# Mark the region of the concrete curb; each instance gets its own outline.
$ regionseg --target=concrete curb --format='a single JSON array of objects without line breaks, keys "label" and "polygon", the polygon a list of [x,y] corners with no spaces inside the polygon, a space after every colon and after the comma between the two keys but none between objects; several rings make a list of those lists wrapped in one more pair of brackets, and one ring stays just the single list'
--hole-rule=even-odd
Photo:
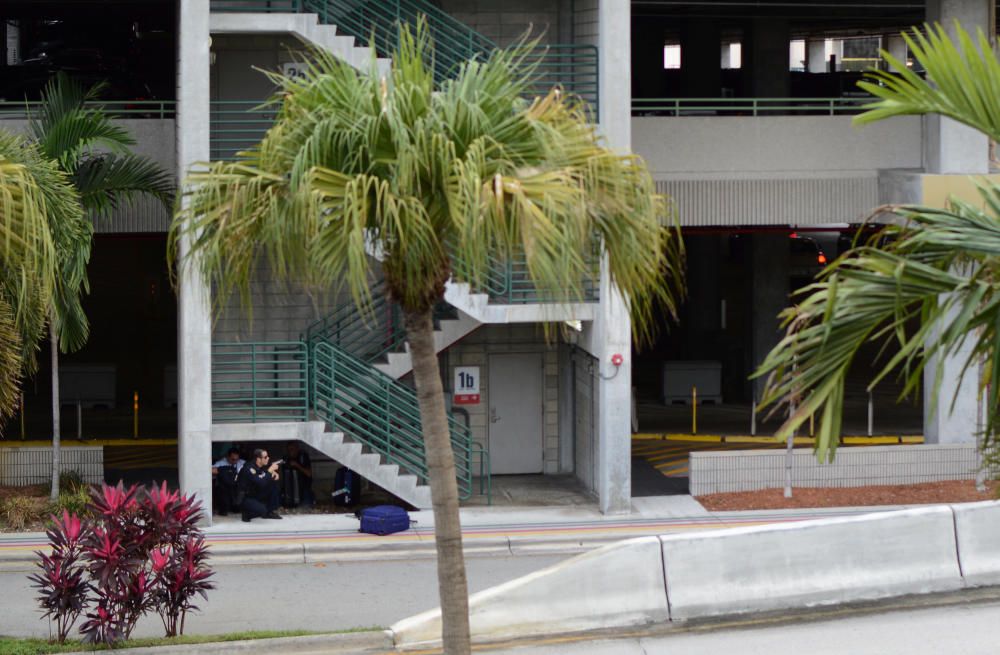
[{"label": "concrete curb", "polygon": [[[343,633],[235,641],[225,641],[196,644],[183,644],[163,646],[130,648],[122,648],[117,650],[128,655],[203,655],[222,653],[278,652],[283,653],[325,653],[379,651],[389,650],[393,648],[391,637],[387,631],[371,631],[369,632]],[[94,651],[78,651],[67,655],[91,655]]]},{"label": "concrete curb", "polygon": [[[579,632],[595,628],[621,629],[771,612],[961,590],[1000,582],[1000,502],[992,501],[966,506],[934,506],[846,517],[834,517],[783,524],[743,527],[636,539],[609,546],[470,596],[470,617],[473,636],[476,640],[515,639]],[[422,647],[440,642],[440,610],[434,610],[399,621],[389,629],[398,648]],[[638,606],[623,605],[623,588],[635,590]],[[652,547],[657,557],[644,556],[644,549]]]}]

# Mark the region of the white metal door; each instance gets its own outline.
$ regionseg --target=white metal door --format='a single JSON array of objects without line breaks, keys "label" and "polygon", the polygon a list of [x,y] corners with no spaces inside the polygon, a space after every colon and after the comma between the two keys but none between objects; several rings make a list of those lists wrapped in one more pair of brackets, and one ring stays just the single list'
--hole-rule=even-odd
[{"label": "white metal door", "polygon": [[489,385],[488,389],[489,411],[489,447],[492,474],[524,474],[541,473],[543,469],[543,381],[542,354],[494,354],[489,357]]}]

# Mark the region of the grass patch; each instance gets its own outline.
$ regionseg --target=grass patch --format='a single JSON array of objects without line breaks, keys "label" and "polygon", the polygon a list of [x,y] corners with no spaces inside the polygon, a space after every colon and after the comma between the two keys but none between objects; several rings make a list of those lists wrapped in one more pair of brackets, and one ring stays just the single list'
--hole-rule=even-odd
[{"label": "grass patch", "polygon": [[[315,635],[367,632],[383,629],[375,626],[355,628],[331,632],[319,632],[302,630],[280,631],[255,631],[232,633],[217,635],[185,635],[173,638],[135,638],[113,649],[118,650],[131,648],[188,644],[196,644]],[[39,638],[17,638],[0,636],[0,655],[43,655],[51,653],[62,653],[82,651],[95,651],[108,650],[106,646],[93,646],[84,644],[77,640],[72,640],[62,645],[55,644]]]}]

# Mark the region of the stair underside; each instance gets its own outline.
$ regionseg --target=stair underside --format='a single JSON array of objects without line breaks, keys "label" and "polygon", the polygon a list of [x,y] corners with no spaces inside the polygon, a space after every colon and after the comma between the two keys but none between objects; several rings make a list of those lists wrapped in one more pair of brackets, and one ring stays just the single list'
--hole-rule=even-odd
[{"label": "stair underside", "polygon": [[303,422],[229,423],[217,423],[212,425],[212,440],[238,442],[299,440],[419,509],[431,508],[430,488],[425,484],[419,484],[416,475],[401,473],[397,465],[383,463],[381,455],[374,453],[365,453],[361,444],[353,441],[341,432],[327,432],[325,423],[318,421]]}]

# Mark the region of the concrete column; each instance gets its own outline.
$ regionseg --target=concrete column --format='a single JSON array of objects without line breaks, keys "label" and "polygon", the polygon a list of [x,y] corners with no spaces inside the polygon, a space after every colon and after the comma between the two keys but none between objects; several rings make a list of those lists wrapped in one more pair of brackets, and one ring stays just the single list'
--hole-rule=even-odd
[{"label": "concrete column", "polygon": [[[178,319],[179,480],[182,491],[199,497],[206,508],[207,519],[211,522],[211,338],[210,291],[203,279],[190,265],[180,268]],[[210,62],[209,4],[204,0],[180,0],[178,4],[179,15],[177,112],[176,125],[178,179],[182,180],[193,162],[209,160]],[[190,244],[186,240],[181,243],[181,258],[185,258]]]},{"label": "concrete column", "polygon": [[[631,510],[631,330],[629,313],[623,299],[611,282],[606,257],[601,264],[600,303],[599,315],[592,325],[588,350],[598,358],[597,403],[597,420],[598,456],[596,485],[600,510],[604,513],[625,513]],[[610,146],[623,153],[629,152],[631,143],[630,118],[631,87],[630,82],[630,0],[599,0],[599,37],[601,98],[600,129]],[[614,354],[621,354],[625,361],[618,367],[612,366],[611,359]]]},{"label": "concrete column", "polygon": [[[752,322],[751,351],[754,371],[781,338],[778,315],[788,305],[789,283],[789,236],[781,233],[773,234],[759,233],[751,235],[751,255],[753,283],[752,294]],[[755,400],[760,401],[766,380],[762,378],[755,378],[752,387]]]},{"label": "concrete column", "polygon": [[743,63],[750,80],[750,95],[754,97],[787,97],[790,93],[789,52],[791,31],[787,21],[776,18],[753,18],[750,23],[743,49]]},{"label": "concrete column", "polygon": [[806,46],[807,72],[812,73],[823,73],[827,72],[827,44],[826,39],[807,39]]},{"label": "concrete column", "polygon": [[906,42],[900,34],[891,34],[885,36],[883,42],[883,49],[887,51],[891,56],[904,63],[906,62],[908,54],[908,48]]},{"label": "concrete column", "polygon": [[721,63],[719,48],[721,41],[721,34],[718,21],[707,19],[693,19],[684,22],[681,31],[681,95],[688,97],[702,97],[711,98],[720,96],[722,84]]},{"label": "concrete column", "polygon": [[[979,371],[973,365],[963,378],[961,371],[974,344],[968,342],[955,355],[944,360],[939,390],[934,394],[935,379],[939,360],[934,357],[924,372],[924,434],[926,443],[949,443],[976,442],[980,409],[977,384]],[[925,119],[925,171],[932,174],[981,174],[989,171],[989,141],[985,135],[946,118],[931,115]],[[941,23],[954,38],[954,20],[958,21],[966,31],[974,34],[979,27],[989,34],[993,33],[993,0],[927,0],[927,21]]]}]

